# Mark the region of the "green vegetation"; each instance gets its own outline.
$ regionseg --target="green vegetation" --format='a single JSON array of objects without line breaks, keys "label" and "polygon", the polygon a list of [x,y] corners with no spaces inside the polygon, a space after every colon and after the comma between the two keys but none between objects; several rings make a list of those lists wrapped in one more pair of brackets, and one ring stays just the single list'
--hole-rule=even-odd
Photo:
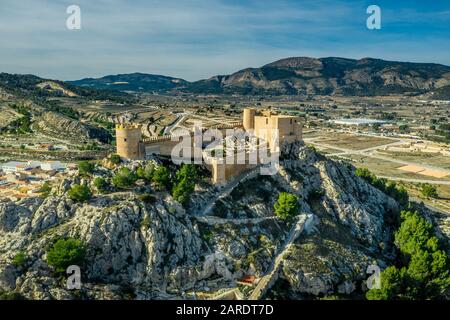
[{"label": "green vegetation", "polygon": [[80,114],[72,108],[70,107],[62,106],[58,104],[58,101],[51,100],[47,100],[45,106],[47,110],[55,112],[66,116],[72,119],[77,120],[80,118]]},{"label": "green vegetation", "polygon": [[79,266],[83,263],[86,252],[86,249],[83,243],[79,240],[71,238],[65,239],[59,239],[47,253],[47,261],[50,266],[54,267],[57,272],[65,272],[67,268],[71,265],[77,265]]},{"label": "green vegetation", "polygon": [[398,187],[393,181],[389,182],[385,179],[381,179],[376,177],[371,171],[365,168],[357,168],[355,171],[355,175],[362,178],[375,187],[381,191],[387,194],[396,200],[400,203],[400,205],[404,207],[408,205],[409,201],[409,197],[407,192],[404,187]]},{"label": "green vegetation", "polygon": [[45,181],[39,190],[39,193],[41,193],[41,196],[45,198],[49,196],[52,189],[51,185],[47,180],[46,183]]},{"label": "green vegetation", "polygon": [[15,267],[20,268],[21,268],[26,264],[28,259],[25,253],[23,252],[18,252],[13,258],[12,263]]},{"label": "green vegetation", "polygon": [[98,177],[94,179],[93,184],[97,191],[101,193],[105,193],[109,190],[110,186],[110,185],[107,180],[103,179],[105,178]]},{"label": "green vegetation", "polygon": [[150,194],[143,194],[145,195],[141,195],[137,198],[143,202],[149,204],[155,203],[157,199],[156,197]]},{"label": "green vegetation", "polygon": [[381,289],[370,289],[366,294],[366,298],[370,300],[397,300],[402,299],[415,300],[436,299],[443,298],[450,285],[450,262],[448,254],[442,249],[433,231],[433,226],[416,212],[404,211],[400,214],[403,220],[399,229],[395,234],[395,244],[400,252],[399,267],[392,266],[384,270],[381,274]]},{"label": "green vegetation", "polygon": [[183,164],[181,168],[177,171],[176,175],[175,184],[172,190],[172,194],[175,200],[179,202],[183,205],[185,205],[188,203],[190,196],[194,191],[196,182],[198,178],[199,174],[196,166],[188,164]]},{"label": "green vegetation", "polygon": [[10,123],[9,126],[11,128],[9,131],[10,133],[19,134],[23,134],[30,133],[32,132],[31,127],[31,117],[27,116],[24,116]]},{"label": "green vegetation", "polygon": [[115,165],[119,165],[121,163],[121,159],[119,155],[115,154],[111,154],[108,159],[111,163]]},{"label": "green vegetation", "polygon": [[92,196],[92,193],[89,187],[84,185],[73,185],[69,191],[68,190],[68,194],[69,198],[75,201],[82,202],[89,200]]},{"label": "green vegetation", "polygon": [[137,170],[137,175],[139,179],[143,179],[149,182],[151,182],[153,178],[153,176],[155,169],[153,164],[151,162],[144,167],[139,167]]},{"label": "green vegetation", "polygon": [[165,189],[169,189],[170,181],[170,175],[169,171],[166,167],[162,166],[159,166],[154,172],[152,176],[152,180],[156,187],[157,188],[161,190]]},{"label": "green vegetation", "polygon": [[299,209],[298,197],[292,194],[285,192],[280,193],[277,201],[274,206],[276,216],[283,220],[287,221],[291,220],[298,215],[300,208]]},{"label": "green vegetation", "polygon": [[8,291],[0,290],[0,300],[25,300],[25,298],[20,294],[16,292],[12,291]]},{"label": "green vegetation", "polygon": [[421,192],[424,197],[431,198],[437,198],[439,197],[436,186],[426,183],[425,184],[421,184],[420,189]]},{"label": "green vegetation", "polygon": [[22,115],[22,117],[10,123],[8,127],[9,127],[9,133],[20,134],[32,133],[31,126],[31,120],[32,116],[28,108],[22,104],[13,104],[9,106],[21,115]]},{"label": "green vegetation", "polygon": [[79,174],[83,176],[87,176],[91,175],[94,171],[95,167],[95,164],[89,161],[80,161],[78,164],[78,168]]},{"label": "green vegetation", "polygon": [[399,128],[399,132],[405,134],[410,132],[411,131],[409,126],[407,125],[400,125]]},{"label": "green vegetation", "polygon": [[128,168],[124,167],[118,170],[118,171],[112,179],[112,182],[115,187],[121,189],[125,189],[129,188],[134,185],[138,178],[136,174],[131,170]]}]

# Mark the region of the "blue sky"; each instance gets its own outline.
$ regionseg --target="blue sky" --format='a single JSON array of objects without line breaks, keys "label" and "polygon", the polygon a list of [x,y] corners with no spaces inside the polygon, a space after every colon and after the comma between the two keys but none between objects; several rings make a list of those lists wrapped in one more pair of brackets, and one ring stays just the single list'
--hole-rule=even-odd
[{"label": "blue sky", "polygon": [[[318,57],[339,56],[353,58],[371,57],[403,61],[424,62],[434,62],[450,65],[450,0],[423,1],[413,0],[382,1],[330,0],[183,0],[68,0],[0,0],[0,72],[35,74],[44,77],[67,80],[121,73],[140,72],[168,75],[193,80],[207,78],[219,74],[228,74],[247,67],[258,67],[279,59],[292,56],[305,56]],[[66,8],[74,3],[81,7],[82,30],[72,31],[66,29]],[[382,11],[382,30],[370,30],[366,29],[367,7],[373,4],[380,6]]]}]

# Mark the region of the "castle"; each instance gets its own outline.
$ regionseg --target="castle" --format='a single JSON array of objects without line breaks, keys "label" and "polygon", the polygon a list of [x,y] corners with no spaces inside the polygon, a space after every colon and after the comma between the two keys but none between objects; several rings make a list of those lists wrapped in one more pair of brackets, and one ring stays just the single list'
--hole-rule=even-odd
[{"label": "castle", "polygon": [[[280,115],[268,110],[259,111],[251,108],[246,108],[243,112],[243,123],[233,127],[242,134],[233,138],[237,139],[248,139],[248,135],[257,139],[256,148],[260,148],[265,147],[269,153],[274,153],[278,152],[278,146],[283,144],[302,140],[302,122],[300,117],[285,115]],[[152,154],[156,154],[164,156],[171,156],[173,149],[179,142],[180,137],[174,136],[165,136],[143,139],[141,125],[133,124],[118,124],[116,127],[116,138],[117,154],[124,159],[133,160],[142,160]],[[231,179],[239,174],[256,166],[256,163],[242,163],[242,161],[226,162],[219,158],[209,156],[204,154],[209,160],[206,166],[212,173],[212,182],[215,184],[224,184]],[[191,138],[190,146],[194,149],[195,143],[194,138]],[[224,133],[228,128],[225,127],[221,128],[214,128]]]}]

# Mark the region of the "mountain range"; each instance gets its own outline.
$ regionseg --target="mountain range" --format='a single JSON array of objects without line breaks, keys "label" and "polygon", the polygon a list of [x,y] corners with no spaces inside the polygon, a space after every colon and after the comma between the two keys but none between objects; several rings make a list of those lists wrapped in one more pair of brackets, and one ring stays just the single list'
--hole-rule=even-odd
[{"label": "mountain range", "polygon": [[110,75],[97,79],[90,78],[67,82],[73,85],[87,88],[123,91],[173,93],[211,94],[276,95],[296,95],[303,94],[363,96],[398,94],[421,94],[428,93],[435,98],[450,99],[450,67],[440,64],[385,61],[380,59],[366,58],[359,60],[333,57],[323,58],[294,57],[280,60],[263,66],[259,68],[250,68],[244,69],[230,75],[219,75],[208,79],[191,82],[181,79],[164,76],[139,73],[114,75]]}]

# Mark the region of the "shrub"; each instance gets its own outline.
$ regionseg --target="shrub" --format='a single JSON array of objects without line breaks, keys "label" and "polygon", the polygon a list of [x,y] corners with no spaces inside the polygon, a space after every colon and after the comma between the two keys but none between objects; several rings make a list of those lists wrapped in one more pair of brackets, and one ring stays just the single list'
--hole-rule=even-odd
[{"label": "shrub", "polygon": [[292,194],[286,193],[287,192],[282,192],[279,196],[277,201],[274,206],[276,216],[283,220],[290,220],[294,218],[299,212],[299,210],[298,197]]},{"label": "shrub", "polygon": [[438,194],[436,186],[426,183],[424,184],[422,184],[421,187],[420,192],[421,190],[422,195],[428,198],[438,198]]},{"label": "shrub", "polygon": [[156,186],[160,190],[169,188],[170,180],[170,174],[168,170],[168,169],[163,166],[159,166],[154,172],[152,179],[153,182]]},{"label": "shrub", "polygon": [[103,193],[107,192],[108,191],[110,186],[108,182],[104,179],[100,177],[98,177],[94,179],[93,184],[95,188],[96,188],[98,192]]},{"label": "shrub", "polygon": [[399,202],[402,207],[406,207],[409,202],[409,197],[408,193],[404,187],[398,187],[395,182],[389,182],[385,179],[381,179],[376,177],[372,172],[365,168],[357,168],[355,171],[355,175],[362,178],[376,188],[383,192],[387,194]]},{"label": "shrub", "polygon": [[115,154],[111,154],[109,158],[109,160],[112,164],[117,165],[121,163],[121,159],[119,155]]},{"label": "shrub", "polygon": [[85,176],[91,175],[94,171],[95,167],[94,163],[93,163],[89,161],[80,161],[78,164],[78,170],[80,175]]},{"label": "shrub", "polygon": [[140,200],[145,203],[151,204],[155,202],[156,202],[157,198],[154,196],[150,194],[139,195],[139,200]]},{"label": "shrub", "polygon": [[134,184],[137,180],[137,176],[133,171],[128,168],[124,167],[119,170],[113,178],[112,181],[114,186],[118,188],[125,189],[130,187],[134,185]]},{"label": "shrub", "polygon": [[138,178],[146,180],[150,182],[152,181],[154,170],[154,166],[151,162],[144,167],[139,167],[137,170],[137,174]]},{"label": "shrub", "polygon": [[47,181],[46,180],[39,190],[39,194],[40,192],[43,197],[48,197],[52,189],[51,184]]},{"label": "shrub", "polygon": [[0,300],[25,300],[25,298],[19,293],[12,291],[6,291],[0,290]]},{"label": "shrub", "polygon": [[22,268],[27,262],[28,259],[25,253],[24,252],[20,252],[14,256],[12,262],[13,265],[18,268]]},{"label": "shrub", "polygon": [[92,193],[89,187],[84,185],[73,185],[69,191],[68,192],[68,197],[75,201],[82,202],[89,200],[92,196]]},{"label": "shrub", "polygon": [[71,238],[65,239],[59,239],[47,253],[47,261],[50,266],[54,267],[57,272],[65,272],[67,268],[71,265],[80,265],[83,263],[86,252],[84,244],[79,240]]}]

